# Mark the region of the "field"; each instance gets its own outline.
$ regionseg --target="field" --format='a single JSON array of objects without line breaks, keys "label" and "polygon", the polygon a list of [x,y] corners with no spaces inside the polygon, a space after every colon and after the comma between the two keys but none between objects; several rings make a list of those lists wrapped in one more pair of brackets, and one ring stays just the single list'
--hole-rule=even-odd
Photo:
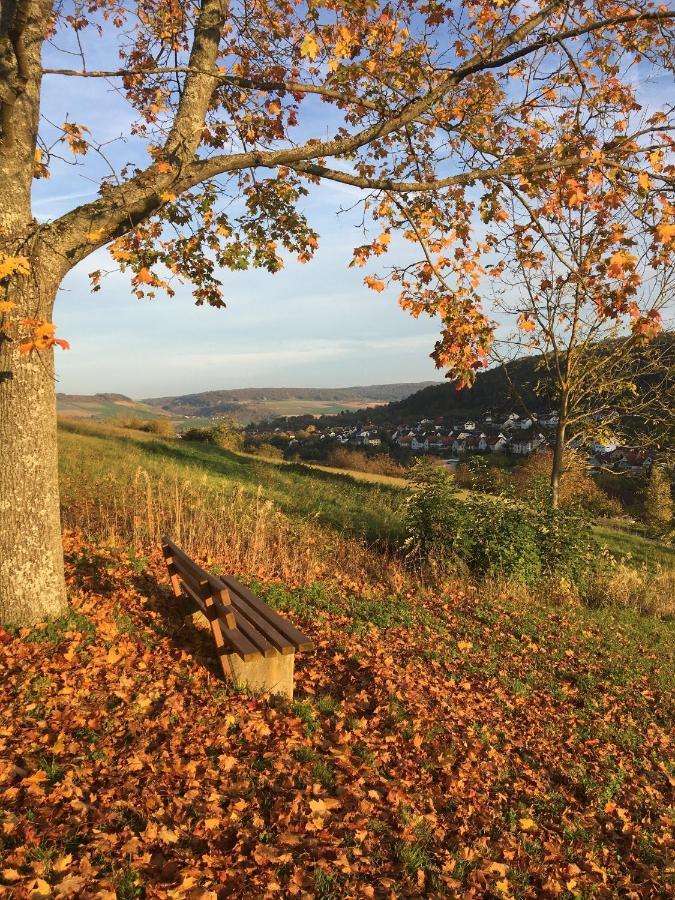
[{"label": "field", "polygon": [[71,418],[77,418],[109,420],[133,416],[138,418],[147,419],[167,418],[165,413],[141,402],[113,395],[74,395],[58,394],[57,398],[58,414]]},{"label": "field", "polygon": [[[239,455],[91,423],[61,423],[60,443],[66,559],[72,611],[68,618],[0,639],[0,837],[0,892],[12,897],[136,898],[371,897],[526,898],[665,897],[673,843],[671,735],[673,722],[675,624],[626,609],[591,609],[547,591],[533,593],[504,584],[458,579],[427,584],[400,564],[390,547],[400,539],[402,487]],[[233,571],[313,638],[317,652],[297,656],[294,702],[250,696],[221,681],[208,633],[183,618],[170,594],[156,544],[166,529],[215,571]]]}]

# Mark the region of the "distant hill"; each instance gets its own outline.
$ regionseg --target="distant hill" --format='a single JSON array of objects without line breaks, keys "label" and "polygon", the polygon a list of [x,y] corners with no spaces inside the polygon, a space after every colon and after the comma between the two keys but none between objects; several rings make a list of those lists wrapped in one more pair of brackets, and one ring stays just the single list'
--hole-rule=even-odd
[{"label": "distant hill", "polygon": [[[540,413],[551,409],[552,401],[543,388],[545,373],[540,367],[541,358],[538,354],[519,358],[478,373],[475,383],[472,388],[458,390],[454,382],[433,383],[403,398],[371,408],[347,413],[330,419],[330,424],[340,424],[362,422],[366,419],[375,424],[388,424],[411,423],[425,418],[433,419],[440,417],[475,418],[489,412],[497,415],[512,411],[522,415],[524,404],[528,412]],[[675,333],[667,331],[657,338],[657,343],[666,346],[670,354],[675,354]],[[637,378],[638,389],[650,383],[649,377]],[[522,405],[518,400],[518,394],[522,400]]]},{"label": "distant hill", "polygon": [[85,418],[110,419],[134,416],[146,419],[163,418],[168,415],[162,411],[149,406],[141,401],[135,401],[125,395],[116,393],[101,393],[93,395],[81,395],[57,393],[57,407],[59,414],[71,418]]},{"label": "distant hill", "polygon": [[344,410],[354,410],[366,407],[373,407],[402,399],[419,390],[436,383],[427,381],[419,383],[407,383],[385,384],[339,388],[251,388],[211,391],[192,394],[147,399],[141,402],[172,416],[203,418],[230,416],[242,423],[246,423],[283,416],[308,416],[336,414]]},{"label": "distant hill", "polygon": [[106,393],[87,395],[57,394],[58,413],[69,417],[107,419],[134,415],[146,419],[160,417],[203,419],[229,416],[244,424],[281,416],[312,416],[332,414],[369,407],[373,407],[402,399],[413,393],[435,383],[427,381],[418,383],[403,383],[337,388],[249,388],[214,391],[176,396],[168,396],[136,401],[122,394]]}]

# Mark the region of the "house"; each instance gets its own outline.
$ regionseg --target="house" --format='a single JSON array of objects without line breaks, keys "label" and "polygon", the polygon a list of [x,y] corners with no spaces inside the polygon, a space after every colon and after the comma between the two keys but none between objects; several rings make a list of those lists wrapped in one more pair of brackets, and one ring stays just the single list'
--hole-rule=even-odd
[{"label": "house", "polygon": [[546,441],[544,435],[533,428],[529,430],[513,436],[511,443],[511,452],[516,455],[529,455],[536,450],[543,449],[546,445]]}]

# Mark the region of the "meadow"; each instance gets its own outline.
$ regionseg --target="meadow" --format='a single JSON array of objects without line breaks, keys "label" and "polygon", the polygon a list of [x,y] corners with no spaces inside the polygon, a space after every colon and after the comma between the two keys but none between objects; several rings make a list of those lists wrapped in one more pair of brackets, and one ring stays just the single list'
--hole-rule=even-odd
[{"label": "meadow", "polygon": [[[228,540],[225,532],[238,527],[231,520],[233,504],[252,510],[266,504],[289,519],[289,525],[302,529],[315,525],[386,551],[403,539],[402,513],[405,499],[405,482],[398,478],[342,470],[316,464],[296,464],[261,458],[208,445],[161,438],[108,424],[62,420],[59,429],[60,466],[66,526],[82,526],[93,539],[105,534],[107,538],[142,545],[145,550],[157,545],[163,523],[177,538],[188,542],[189,552],[217,554]],[[635,565],[675,567],[675,549],[649,539],[621,521],[601,520],[593,527],[596,537],[616,557]],[[221,526],[217,516],[225,516]]]}]

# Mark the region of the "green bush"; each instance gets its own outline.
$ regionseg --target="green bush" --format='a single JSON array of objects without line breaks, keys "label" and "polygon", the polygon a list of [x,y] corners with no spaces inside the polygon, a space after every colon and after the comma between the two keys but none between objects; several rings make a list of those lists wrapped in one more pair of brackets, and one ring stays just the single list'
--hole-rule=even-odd
[{"label": "green bush", "polygon": [[193,427],[182,432],[182,439],[191,442],[201,442],[217,446],[223,449],[238,451],[243,449],[244,443],[244,435],[243,430],[237,427],[235,423],[228,420],[222,420],[209,427]]},{"label": "green bush", "polygon": [[597,565],[598,553],[591,534],[590,522],[578,506],[556,511],[544,504],[539,505],[508,497],[476,494],[462,501],[455,492],[452,477],[444,469],[430,465],[425,459],[414,466],[409,480],[412,490],[405,508],[406,545],[410,555],[450,567],[463,566],[478,575],[500,577],[530,585],[544,576],[555,576],[581,586]]}]

